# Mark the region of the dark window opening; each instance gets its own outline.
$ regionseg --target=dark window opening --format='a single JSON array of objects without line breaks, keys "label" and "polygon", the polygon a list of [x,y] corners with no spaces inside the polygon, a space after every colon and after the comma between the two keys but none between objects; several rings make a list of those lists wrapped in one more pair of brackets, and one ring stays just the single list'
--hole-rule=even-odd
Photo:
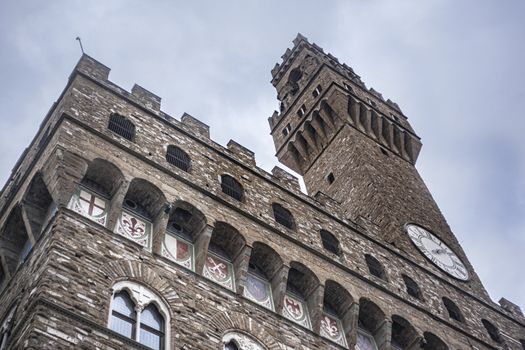
[{"label": "dark window opening", "polygon": [[122,116],[118,114],[111,114],[109,120],[108,129],[113,132],[133,142],[133,140],[135,133],[135,125],[129,120]]},{"label": "dark window opening", "polygon": [[503,341],[499,332],[499,331],[496,326],[495,326],[490,322],[484,319],[483,318],[482,322],[487,331],[487,332],[492,340],[498,343],[502,343]]},{"label": "dark window opening", "polygon": [[344,83],[344,86],[347,91],[352,92],[353,92],[353,88],[349,85],[350,84]]},{"label": "dark window opening", "polygon": [[387,150],[382,147],[379,147],[381,152],[382,152],[382,154],[388,157],[389,155],[387,151]]},{"label": "dark window opening", "polygon": [[221,184],[222,192],[226,194],[239,201],[243,201],[243,189],[240,183],[232,177],[228,175],[221,175]]},{"label": "dark window opening", "polygon": [[291,132],[291,125],[288,123],[282,131],[283,135],[286,136]]},{"label": "dark window opening", "polygon": [[339,255],[341,251],[340,252],[340,247],[339,242],[335,236],[329,232],[325,230],[321,230],[320,233],[324,249],[334,254]]},{"label": "dark window opening", "polygon": [[187,172],[189,171],[190,165],[190,158],[187,153],[178,147],[171,145],[169,145],[167,149],[166,156],[166,160],[171,164]]},{"label": "dark window opening", "polygon": [[386,275],[384,269],[382,265],[377,259],[372,256],[367,254],[365,257],[366,263],[368,267],[370,274],[379,278],[386,280]]},{"label": "dark window opening", "polygon": [[184,209],[180,208],[176,208],[172,215],[168,224],[168,231],[191,242],[193,241],[192,234],[188,228],[188,224],[192,218],[192,214],[188,211]]},{"label": "dark window opening", "polygon": [[411,278],[405,275],[402,275],[403,279],[405,283],[406,289],[407,294],[411,295],[411,296],[421,300],[422,298],[421,292],[419,287],[415,281]]},{"label": "dark window opening", "polygon": [[303,117],[304,116],[306,112],[306,108],[304,104],[299,108],[299,109],[297,113],[299,117]]},{"label": "dark window opening", "polygon": [[226,345],[225,343],[224,350],[239,350],[238,346],[237,346],[233,340],[231,341],[229,341]]},{"label": "dark window opening", "polygon": [[451,300],[445,297],[442,299],[444,305],[448,312],[450,318],[451,318],[459,322],[463,322],[463,318],[461,313],[457,305]]},{"label": "dark window opening", "polygon": [[375,107],[377,106],[376,102],[372,100],[369,98],[367,98],[367,101],[371,106]]},{"label": "dark window opening", "polygon": [[399,122],[399,118],[395,115],[396,114],[390,113],[391,117],[397,122]]},{"label": "dark window opening", "polygon": [[333,173],[332,172],[328,174],[326,178],[329,183],[330,184],[331,184],[335,181],[335,177]]},{"label": "dark window opening", "polygon": [[286,209],[281,205],[277,203],[273,203],[272,206],[274,217],[277,222],[282,225],[290,229],[294,228],[293,218],[289,210]]},{"label": "dark window opening", "polygon": [[520,339],[520,342],[523,350],[524,349],[525,350],[525,339]]},{"label": "dark window opening", "polygon": [[289,81],[292,82],[296,83],[297,82],[302,78],[302,73],[300,69],[298,68],[296,68],[292,70],[289,75]]},{"label": "dark window opening", "polygon": [[321,93],[322,92],[322,88],[321,85],[318,85],[315,89],[312,94],[314,98],[318,97]]}]

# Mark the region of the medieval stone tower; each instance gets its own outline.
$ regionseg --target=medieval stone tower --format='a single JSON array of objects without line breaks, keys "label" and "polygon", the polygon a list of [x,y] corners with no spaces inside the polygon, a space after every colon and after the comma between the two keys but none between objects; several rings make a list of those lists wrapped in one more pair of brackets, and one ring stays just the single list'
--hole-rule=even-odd
[{"label": "medieval stone tower", "polygon": [[234,349],[269,350],[344,349],[375,350],[400,349],[525,349],[525,319],[519,307],[502,298],[498,305],[491,300],[414,166],[422,143],[397,104],[366,87],[353,70],[299,34],[271,74],[282,107],[269,120],[279,160],[303,176],[310,196],[300,192],[298,179],[277,167],[269,173],[257,167],[253,152],[231,140],[225,148],[211,140],[208,126],[186,113],[178,120],[161,111],[161,98],[136,84],[129,92],[109,81],[109,68],[84,54],[69,78],[66,87],[45,118],[35,138],[14,167],[0,199],[0,349]]}]

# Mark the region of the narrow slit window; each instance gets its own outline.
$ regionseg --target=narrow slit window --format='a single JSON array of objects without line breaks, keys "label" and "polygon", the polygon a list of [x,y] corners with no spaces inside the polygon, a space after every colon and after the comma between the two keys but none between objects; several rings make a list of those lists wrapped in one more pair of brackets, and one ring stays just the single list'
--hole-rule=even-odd
[{"label": "narrow slit window", "polygon": [[299,109],[297,113],[299,117],[303,117],[304,116],[306,112],[306,108],[304,104],[299,108]]},{"label": "narrow slit window", "polygon": [[291,125],[288,123],[282,131],[283,135],[286,136],[291,132]]},{"label": "narrow slit window", "polygon": [[318,85],[315,89],[312,94],[314,98],[316,98],[321,94],[322,90],[322,89],[321,85]]}]

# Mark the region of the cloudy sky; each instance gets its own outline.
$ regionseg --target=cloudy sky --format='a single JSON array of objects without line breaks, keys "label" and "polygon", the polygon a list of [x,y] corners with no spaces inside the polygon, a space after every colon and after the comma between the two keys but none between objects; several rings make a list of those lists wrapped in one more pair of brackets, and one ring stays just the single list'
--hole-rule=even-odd
[{"label": "cloudy sky", "polygon": [[46,113],[60,93],[81,53],[75,36],[82,38],[86,52],[113,69],[109,79],[129,90],[135,82],[163,97],[163,111],[177,118],[186,111],[211,126],[212,138],[224,145],[232,138],[254,151],[259,165],[267,171],[277,164],[267,122],[277,105],[276,94],[270,83],[270,70],[299,32],[354,68],[369,87],[373,87],[399,104],[422,139],[424,146],[417,166],[494,300],[504,296],[525,308],[525,280],[522,269],[525,265],[525,119],[522,111],[525,98],[525,1],[402,0],[290,1],[168,1],[100,0],[29,1],[1,0],[0,5],[0,86],[0,183],[4,183],[19,155],[29,143]]}]

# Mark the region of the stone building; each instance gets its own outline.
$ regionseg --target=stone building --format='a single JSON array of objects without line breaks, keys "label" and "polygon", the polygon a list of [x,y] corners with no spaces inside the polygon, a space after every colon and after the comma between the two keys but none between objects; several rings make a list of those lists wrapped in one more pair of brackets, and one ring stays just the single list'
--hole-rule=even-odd
[{"label": "stone building", "polygon": [[279,161],[303,176],[310,196],[301,192],[297,178],[277,167],[269,173],[257,167],[253,152],[232,140],[225,148],[211,140],[208,126],[186,113],[178,120],[161,111],[161,98],[136,84],[130,93],[108,80],[110,68],[83,54],[57,102],[53,104],[34,139],[15,166],[0,198],[0,349],[349,349],[370,350],[401,349],[523,349],[525,345],[525,318],[520,308],[504,298],[497,304],[492,301],[414,166],[422,144],[398,105],[365,85],[353,70],[300,35],[272,71],[272,81],[281,102],[280,110],[268,118]]}]

